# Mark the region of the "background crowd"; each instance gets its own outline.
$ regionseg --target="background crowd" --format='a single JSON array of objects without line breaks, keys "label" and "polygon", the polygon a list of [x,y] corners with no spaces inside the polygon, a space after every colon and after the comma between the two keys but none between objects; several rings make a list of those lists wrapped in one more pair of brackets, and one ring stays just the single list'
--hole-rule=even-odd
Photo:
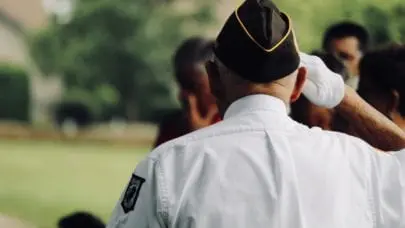
[{"label": "background crowd", "polygon": [[[237,2],[227,3],[173,0],[169,1],[123,0],[32,1],[30,7],[16,0],[1,0],[0,5],[0,44],[0,68],[0,228],[7,219],[1,219],[1,214],[26,220],[35,227],[103,227],[103,221],[107,219],[119,193],[134,165],[150,148],[180,136],[215,123],[221,120],[210,90],[204,62],[210,58],[214,37],[225,16],[234,8]],[[400,43],[405,41],[405,4],[400,1],[390,1],[381,5],[380,1],[328,1],[322,4],[317,1],[307,1],[304,7],[300,1],[275,1],[292,16],[299,43],[303,51],[319,56],[330,69],[343,77],[347,85],[355,89],[369,103],[405,130],[405,47]],[[290,107],[290,116],[297,121],[312,127],[339,131],[356,136],[356,132],[332,110],[318,107],[302,97]],[[33,15],[37,8],[44,16]],[[102,140],[94,136],[102,131]],[[126,137],[129,145],[119,140]],[[88,210],[97,215],[77,211]],[[133,125],[140,122],[152,124]]]}]

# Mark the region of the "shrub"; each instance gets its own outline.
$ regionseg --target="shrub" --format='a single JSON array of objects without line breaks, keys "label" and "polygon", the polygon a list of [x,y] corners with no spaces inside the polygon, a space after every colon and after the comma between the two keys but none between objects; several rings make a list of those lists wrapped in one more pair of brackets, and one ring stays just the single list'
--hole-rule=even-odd
[{"label": "shrub", "polygon": [[25,70],[21,67],[9,64],[2,63],[0,66],[0,119],[6,120],[10,120],[28,122],[30,121],[30,81],[28,76]]},{"label": "shrub", "polygon": [[54,110],[54,117],[57,124],[61,127],[65,121],[70,120],[74,121],[77,125],[81,128],[85,127],[93,123],[99,119],[101,115],[101,101],[95,96],[89,92],[84,90],[78,89],[71,89],[63,96],[62,100],[55,105]]}]

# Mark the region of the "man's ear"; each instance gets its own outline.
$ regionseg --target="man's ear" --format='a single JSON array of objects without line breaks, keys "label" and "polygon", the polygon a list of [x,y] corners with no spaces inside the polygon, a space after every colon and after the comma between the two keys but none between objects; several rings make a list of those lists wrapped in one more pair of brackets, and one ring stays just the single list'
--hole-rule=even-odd
[{"label": "man's ear", "polygon": [[297,75],[295,84],[290,100],[291,103],[297,101],[300,96],[304,87],[307,75],[307,69],[304,67],[299,67]]}]

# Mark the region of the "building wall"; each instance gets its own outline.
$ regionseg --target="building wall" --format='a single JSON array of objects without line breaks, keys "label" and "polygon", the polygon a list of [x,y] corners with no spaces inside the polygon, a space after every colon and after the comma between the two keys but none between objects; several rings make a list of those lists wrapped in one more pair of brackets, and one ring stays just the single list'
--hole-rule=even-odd
[{"label": "building wall", "polygon": [[[36,67],[29,54],[29,48],[26,43],[21,34],[4,21],[0,20],[0,62],[10,63],[19,65],[27,70],[31,80],[31,97],[32,101],[31,112],[31,119],[35,122],[45,122],[50,120],[50,105],[60,98],[63,88],[61,81],[58,77],[45,77]],[[29,31],[33,32],[46,24],[46,15],[42,5],[42,0],[0,0],[0,10],[11,20]]]},{"label": "building wall", "polygon": [[40,123],[50,123],[52,120],[52,114],[51,109],[53,104],[61,98],[64,89],[62,81],[60,77],[55,76],[51,76],[45,77],[37,73],[37,69],[31,69],[31,85],[32,103],[33,101],[32,111],[31,115],[33,122]]},{"label": "building wall", "polygon": [[43,6],[43,0],[0,0],[0,9],[4,11],[9,15],[15,20],[22,24],[26,29],[37,29],[42,27],[46,25],[47,21],[47,15]]},{"label": "building wall", "polygon": [[0,62],[11,62],[16,64],[20,64],[24,65],[26,61],[26,57],[25,53],[26,49],[24,41],[22,40],[20,36],[16,35],[16,33],[10,29],[8,25],[5,24],[0,21]]},{"label": "building wall", "polygon": [[222,0],[217,2],[217,15],[219,23],[222,25],[233,11],[241,4],[242,0]]}]

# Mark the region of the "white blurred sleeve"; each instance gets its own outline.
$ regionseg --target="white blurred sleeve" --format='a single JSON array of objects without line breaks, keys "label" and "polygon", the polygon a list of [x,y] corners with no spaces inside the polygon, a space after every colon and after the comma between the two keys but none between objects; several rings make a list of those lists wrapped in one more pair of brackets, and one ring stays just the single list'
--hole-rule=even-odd
[{"label": "white blurred sleeve", "polygon": [[405,150],[390,153],[374,152],[371,161],[371,183],[373,191],[372,195],[375,212],[374,210],[376,227],[405,227]]},{"label": "white blurred sleeve", "polygon": [[155,228],[166,227],[167,221],[167,197],[165,194],[165,189],[159,162],[149,158],[140,163],[131,177],[120,198],[113,212],[107,228]]}]

